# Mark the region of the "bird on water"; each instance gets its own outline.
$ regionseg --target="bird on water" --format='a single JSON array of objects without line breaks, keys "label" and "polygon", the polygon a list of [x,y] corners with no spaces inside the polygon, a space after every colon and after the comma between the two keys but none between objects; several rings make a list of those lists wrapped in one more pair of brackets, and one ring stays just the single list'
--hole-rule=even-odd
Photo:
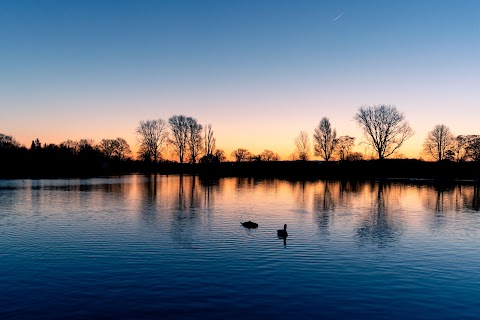
[{"label": "bird on water", "polygon": [[251,228],[257,228],[258,226],[258,224],[254,222],[250,221],[246,222],[241,222],[241,225],[245,227],[250,229]]},{"label": "bird on water", "polygon": [[277,236],[280,238],[286,238],[288,235],[286,228],[287,230],[287,224],[285,224],[283,229],[281,229],[277,230]]}]

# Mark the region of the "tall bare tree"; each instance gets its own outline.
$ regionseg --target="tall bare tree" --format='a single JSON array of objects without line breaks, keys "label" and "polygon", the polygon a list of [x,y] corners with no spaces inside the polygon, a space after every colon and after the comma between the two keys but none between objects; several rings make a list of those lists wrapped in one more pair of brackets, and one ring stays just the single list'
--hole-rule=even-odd
[{"label": "tall bare tree", "polygon": [[308,135],[305,131],[301,131],[294,141],[297,149],[297,155],[299,160],[301,160],[305,161],[309,159],[310,155],[310,144],[309,140]]},{"label": "tall bare tree", "polygon": [[187,117],[180,115],[175,115],[170,117],[168,121],[172,135],[171,139],[169,141],[173,147],[173,151],[179,158],[179,162],[183,163],[187,151],[188,145],[188,126]]},{"label": "tall bare tree", "polygon": [[354,137],[346,136],[340,136],[340,137],[336,139],[336,151],[340,160],[343,161],[347,160],[354,145],[355,138]]},{"label": "tall bare tree", "polygon": [[439,124],[434,127],[427,135],[424,142],[423,147],[424,152],[429,156],[433,157],[437,161],[441,161],[446,159],[449,152],[451,152],[455,139],[449,128],[443,124]]},{"label": "tall bare tree", "polygon": [[405,119],[404,115],[397,110],[396,106],[388,105],[378,105],[374,106],[363,106],[359,108],[354,118],[363,131],[367,140],[367,144],[373,147],[379,159],[383,159],[393,154],[407,139],[411,137],[414,133],[408,123]]},{"label": "tall bare tree", "polygon": [[216,145],[216,140],[213,135],[213,132],[211,124],[209,124],[204,127],[204,151],[206,156],[211,157],[212,157],[215,151]]},{"label": "tall bare tree", "polygon": [[203,129],[202,125],[198,123],[196,119],[191,117],[187,117],[188,130],[187,133],[187,145],[191,163],[196,163],[197,159],[199,155],[202,151],[203,144],[202,133],[202,129]]},{"label": "tall bare tree", "polygon": [[164,144],[167,139],[168,135],[166,129],[166,122],[162,119],[151,120],[141,121],[136,129],[137,138],[140,145],[140,149],[139,153],[146,159],[156,162],[161,158],[161,152]]},{"label": "tall bare tree", "polygon": [[327,117],[323,117],[320,122],[318,126],[314,129],[314,155],[322,157],[325,161],[329,161],[335,149],[336,145],[336,131],[334,128],[332,131],[331,123]]}]

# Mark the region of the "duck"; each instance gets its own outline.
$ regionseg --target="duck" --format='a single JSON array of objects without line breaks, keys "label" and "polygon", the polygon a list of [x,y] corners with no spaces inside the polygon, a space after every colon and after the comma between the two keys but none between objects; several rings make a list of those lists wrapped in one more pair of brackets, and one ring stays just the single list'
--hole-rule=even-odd
[{"label": "duck", "polygon": [[245,227],[250,229],[251,228],[257,228],[258,226],[258,224],[254,222],[250,221],[246,222],[241,222],[241,225]]},{"label": "duck", "polygon": [[285,238],[289,235],[288,234],[286,230],[287,228],[287,224],[285,224],[284,227],[284,229],[281,229],[277,230],[277,236],[280,238]]}]

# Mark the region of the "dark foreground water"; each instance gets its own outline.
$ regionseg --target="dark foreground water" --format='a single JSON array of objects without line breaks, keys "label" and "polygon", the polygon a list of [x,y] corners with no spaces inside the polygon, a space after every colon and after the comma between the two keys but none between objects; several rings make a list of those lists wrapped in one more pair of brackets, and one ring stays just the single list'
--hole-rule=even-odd
[{"label": "dark foreground water", "polygon": [[[11,319],[174,318],[234,319],[240,318],[277,319],[297,318],[302,319],[479,319],[480,313],[480,210],[479,190],[473,186],[458,186],[445,189],[430,185],[341,183],[337,182],[292,183],[284,181],[230,178],[208,183],[189,176],[125,176],[102,179],[0,181],[0,319]],[[276,237],[276,231],[287,223],[289,235],[286,242]],[[258,229],[250,230],[241,226],[240,221],[252,220],[260,224]]]}]

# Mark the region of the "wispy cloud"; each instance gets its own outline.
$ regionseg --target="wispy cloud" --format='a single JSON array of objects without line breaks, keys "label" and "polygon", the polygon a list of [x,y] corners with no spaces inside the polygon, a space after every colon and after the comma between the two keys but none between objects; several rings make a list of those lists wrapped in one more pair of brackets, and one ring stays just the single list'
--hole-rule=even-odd
[{"label": "wispy cloud", "polygon": [[332,21],[336,21],[345,14],[343,13],[345,12],[341,12],[337,17],[332,20]]}]

